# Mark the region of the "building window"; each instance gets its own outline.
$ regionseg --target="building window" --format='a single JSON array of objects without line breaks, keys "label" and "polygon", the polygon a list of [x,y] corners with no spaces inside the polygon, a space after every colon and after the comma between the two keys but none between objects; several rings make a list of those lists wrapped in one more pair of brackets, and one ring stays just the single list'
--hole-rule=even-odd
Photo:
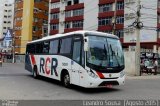
[{"label": "building window", "polygon": [[73,10],[73,16],[80,16],[84,14],[84,9],[79,9],[77,10]]},{"label": "building window", "polygon": [[72,23],[72,27],[75,28],[83,28],[83,21],[75,21]]},{"label": "building window", "polygon": [[66,22],[65,25],[65,29],[71,28],[71,22]]},{"label": "building window", "polygon": [[111,25],[112,19],[111,17],[107,18],[100,18],[99,21],[99,26],[110,25]]},{"label": "building window", "polygon": [[34,0],[34,2],[41,2],[43,0]]},{"label": "building window", "polygon": [[47,20],[43,20],[43,24],[48,24],[48,21]]},{"label": "building window", "polygon": [[74,2],[74,4],[78,4],[79,2],[79,0],[73,0]]},{"label": "building window", "polygon": [[65,13],[65,17],[71,17],[71,11],[66,11]]},{"label": "building window", "polygon": [[116,18],[116,23],[119,24],[123,24],[124,22],[124,17],[122,16],[120,16]]},{"label": "building window", "polygon": [[66,6],[72,5],[72,1],[70,0],[68,0],[66,4]]},{"label": "building window", "polygon": [[124,32],[123,30],[116,30],[116,36],[120,37],[118,38],[123,38]]},{"label": "building window", "polygon": [[52,24],[51,26],[51,30],[58,30],[59,28],[59,24]]},{"label": "building window", "polygon": [[59,2],[57,3],[52,3],[51,5],[51,9],[58,8],[60,8],[60,3]]},{"label": "building window", "polygon": [[59,19],[59,13],[53,13],[55,14],[51,14],[51,19]]},{"label": "building window", "polygon": [[99,10],[100,13],[110,11],[112,11],[112,4],[106,4],[104,5],[100,5]]},{"label": "building window", "polygon": [[34,22],[38,22],[38,18],[35,17],[34,20]]},{"label": "building window", "polygon": [[79,0],[79,3],[84,3],[84,0]]},{"label": "building window", "polygon": [[117,4],[116,9],[119,10],[123,10],[124,8],[124,2],[117,2]]},{"label": "building window", "polygon": [[33,26],[33,31],[38,31],[39,30],[38,26]]}]

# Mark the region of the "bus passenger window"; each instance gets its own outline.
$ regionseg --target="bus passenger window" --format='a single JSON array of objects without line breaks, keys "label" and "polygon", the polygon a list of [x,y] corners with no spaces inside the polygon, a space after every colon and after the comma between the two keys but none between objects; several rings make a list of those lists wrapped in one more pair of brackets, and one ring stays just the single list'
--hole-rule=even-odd
[{"label": "bus passenger window", "polygon": [[60,51],[61,54],[69,54],[71,51],[71,45],[72,39],[70,38],[64,38],[66,39],[62,39]]},{"label": "bus passenger window", "polygon": [[50,41],[50,47],[49,54],[57,54],[58,52],[58,50],[59,40],[52,40],[54,41]]}]

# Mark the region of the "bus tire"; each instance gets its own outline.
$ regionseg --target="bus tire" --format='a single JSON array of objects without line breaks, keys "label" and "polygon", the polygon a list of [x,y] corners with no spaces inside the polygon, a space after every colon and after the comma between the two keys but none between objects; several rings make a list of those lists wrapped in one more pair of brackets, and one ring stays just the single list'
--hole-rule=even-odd
[{"label": "bus tire", "polygon": [[67,88],[70,88],[70,78],[69,73],[65,71],[65,72],[62,73],[62,81],[63,85]]},{"label": "bus tire", "polygon": [[38,71],[37,73],[38,69],[37,71],[37,67],[38,66],[34,65],[33,72],[33,76],[36,80],[38,77]]}]

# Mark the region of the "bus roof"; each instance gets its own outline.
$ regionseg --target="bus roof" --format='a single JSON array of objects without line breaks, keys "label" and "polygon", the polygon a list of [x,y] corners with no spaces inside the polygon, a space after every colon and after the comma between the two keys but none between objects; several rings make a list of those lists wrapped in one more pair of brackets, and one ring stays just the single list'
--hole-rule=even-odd
[{"label": "bus roof", "polygon": [[34,43],[38,42],[52,39],[57,38],[63,37],[75,34],[83,34],[83,35],[87,33],[88,34],[96,34],[97,35],[110,37],[114,38],[119,39],[118,37],[112,34],[101,32],[96,31],[92,31],[80,30],[81,31],[76,31],[63,34],[56,34],[52,36],[43,37],[42,39],[35,40],[27,43],[27,44]]}]

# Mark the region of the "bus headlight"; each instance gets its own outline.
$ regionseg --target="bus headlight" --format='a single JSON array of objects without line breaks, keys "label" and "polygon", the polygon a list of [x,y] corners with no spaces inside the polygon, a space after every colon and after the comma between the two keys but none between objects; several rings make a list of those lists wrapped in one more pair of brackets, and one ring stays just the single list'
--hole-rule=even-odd
[{"label": "bus headlight", "polygon": [[120,73],[120,78],[122,78],[125,74],[124,70],[123,72],[122,70]]},{"label": "bus headlight", "polygon": [[98,78],[98,76],[91,70],[87,70],[88,75],[92,77],[93,78]]}]

